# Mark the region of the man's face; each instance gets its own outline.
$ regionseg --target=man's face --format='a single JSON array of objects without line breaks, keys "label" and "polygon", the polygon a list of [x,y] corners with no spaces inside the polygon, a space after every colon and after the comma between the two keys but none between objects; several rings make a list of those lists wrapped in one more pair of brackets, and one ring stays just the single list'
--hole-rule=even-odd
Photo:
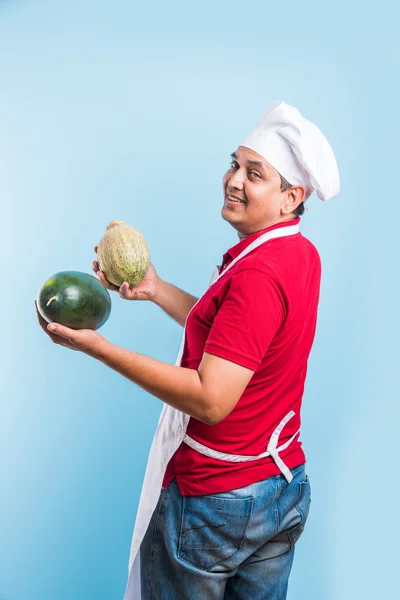
[{"label": "man's face", "polygon": [[[280,191],[281,185],[280,175],[265,159],[255,152],[240,145],[232,155],[231,166],[223,178],[224,205],[221,211],[222,218],[230,223],[240,234],[247,235],[268,227],[282,220],[281,209],[287,195]],[[244,202],[234,202],[240,199]]]}]

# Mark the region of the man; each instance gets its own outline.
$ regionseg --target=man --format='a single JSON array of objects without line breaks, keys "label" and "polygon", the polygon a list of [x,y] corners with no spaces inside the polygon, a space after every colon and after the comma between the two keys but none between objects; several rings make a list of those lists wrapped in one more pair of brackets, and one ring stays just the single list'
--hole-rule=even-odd
[{"label": "man", "polygon": [[237,231],[239,240],[224,256],[221,266],[216,268],[204,296],[198,299],[161,280],[152,265],[143,281],[131,289],[126,282],[119,289],[109,284],[95,262],[93,266],[104,285],[127,299],[153,301],[185,328],[179,355],[175,367],[112,345],[95,331],[73,331],[59,325],[41,323],[54,342],[88,353],[131,380],[165,402],[151,449],[134,530],[125,600],[151,599],[284,600],[296,543],[304,528],[310,506],[310,484],[305,471],[305,456],[299,440],[300,412],[308,359],[315,333],[320,283],[320,263],[317,250],[298,230],[304,203],[314,190],[323,201],[339,193],[339,176],[333,151],[322,133],[295,109],[281,101],[270,105],[257,127],[233,153],[231,165],[223,180],[224,200],[221,215]]}]

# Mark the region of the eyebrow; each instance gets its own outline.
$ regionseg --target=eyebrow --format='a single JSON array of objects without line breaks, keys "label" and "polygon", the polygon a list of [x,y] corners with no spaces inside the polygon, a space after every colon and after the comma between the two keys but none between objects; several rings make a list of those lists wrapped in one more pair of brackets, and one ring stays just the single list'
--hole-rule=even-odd
[{"label": "eyebrow", "polygon": [[[263,164],[262,162],[252,160],[248,160],[247,162],[248,166],[249,164],[257,166],[263,170],[267,170]],[[233,151],[230,156],[235,159],[237,160],[237,156]]]}]

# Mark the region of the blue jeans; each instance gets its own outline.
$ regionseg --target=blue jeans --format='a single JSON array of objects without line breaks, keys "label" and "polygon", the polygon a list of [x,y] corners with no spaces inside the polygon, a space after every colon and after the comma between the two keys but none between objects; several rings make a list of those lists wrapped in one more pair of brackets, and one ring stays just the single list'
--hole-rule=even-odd
[{"label": "blue jeans", "polygon": [[311,503],[310,485],[304,464],[292,469],[293,479],[289,485],[282,474],[251,485],[226,492],[200,496],[182,496],[175,478],[162,492],[140,549],[142,600],[285,600],[287,593],[288,581],[293,561],[295,544],[303,531]]}]

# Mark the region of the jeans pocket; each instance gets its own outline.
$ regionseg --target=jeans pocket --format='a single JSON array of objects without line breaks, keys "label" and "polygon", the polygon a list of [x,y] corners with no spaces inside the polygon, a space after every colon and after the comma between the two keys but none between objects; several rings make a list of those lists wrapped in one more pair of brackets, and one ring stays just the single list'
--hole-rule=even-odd
[{"label": "jeans pocket", "polygon": [[215,496],[184,496],[178,550],[178,557],[202,570],[209,570],[218,564],[230,559],[239,552],[243,543],[248,525],[253,509],[254,497],[234,498],[219,497]]},{"label": "jeans pocket", "polygon": [[311,491],[309,479],[306,474],[304,479],[298,483],[299,488],[298,497],[295,507],[296,510],[299,514],[299,522],[287,532],[292,548],[300,537],[305,527],[309,512],[311,500]]}]

